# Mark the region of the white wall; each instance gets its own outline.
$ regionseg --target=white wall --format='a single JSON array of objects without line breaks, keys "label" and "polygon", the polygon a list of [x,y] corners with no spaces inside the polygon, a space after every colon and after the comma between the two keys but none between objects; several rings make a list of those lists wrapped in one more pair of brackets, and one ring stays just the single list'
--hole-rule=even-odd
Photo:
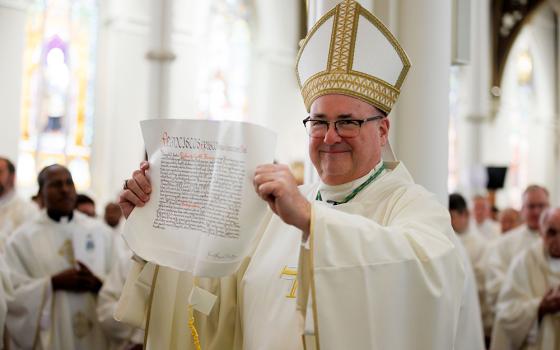
[{"label": "white wall", "polygon": [[483,126],[490,120],[491,110],[490,80],[491,76],[491,47],[489,34],[490,30],[490,5],[489,0],[471,0],[472,9],[470,35],[470,44],[471,60],[468,65],[454,67],[453,69],[459,80],[458,112],[455,121],[455,129],[457,137],[455,154],[457,162],[457,172],[459,176],[457,187],[451,190],[460,192],[469,197],[484,190],[486,185],[484,178],[480,179],[479,172],[483,171],[481,158],[482,154],[481,134]]},{"label": "white wall", "polygon": [[0,0],[0,44],[2,48],[0,52],[0,105],[1,115],[0,119],[2,127],[0,129],[0,155],[7,157],[17,164],[18,145],[20,126],[21,92],[21,77],[23,73],[23,50],[24,46],[26,14],[27,2],[23,0]]},{"label": "white wall", "polygon": [[294,161],[303,161],[307,156],[307,135],[303,126],[302,121],[307,115],[297,83],[295,71],[295,63],[299,39],[299,28],[300,4],[298,0],[271,1],[267,0],[255,0],[257,22],[253,29],[255,36],[255,45],[253,55],[253,68],[251,76],[250,93],[250,120],[275,130],[278,134],[278,138],[276,158],[279,162],[288,163]]},{"label": "white wall", "polygon": [[147,118],[148,100],[148,61],[144,58],[148,50],[149,26],[150,22],[148,1],[129,0],[116,2],[110,1],[101,2],[101,13],[99,41],[98,68],[94,126],[94,137],[92,149],[92,191],[98,203],[98,212],[104,202],[115,199],[122,185],[122,181],[129,176],[143,158],[144,149],[138,122]]},{"label": "white wall", "polygon": [[[513,151],[511,141],[514,134],[512,115],[519,109],[518,100],[515,94],[515,86],[518,78],[517,67],[517,57],[527,46],[533,58],[533,94],[530,99],[531,111],[528,115],[523,116],[522,137],[526,137],[528,168],[527,176],[520,179],[521,187],[516,191],[501,191],[498,200],[498,205],[520,205],[520,193],[526,185],[535,183],[545,186],[550,189],[554,188],[557,175],[555,171],[556,165],[554,146],[556,137],[554,132],[556,95],[555,78],[554,34],[553,17],[548,7],[544,7],[533,18],[529,25],[522,30],[511,51],[505,69],[502,84],[502,93],[499,110],[495,119],[490,123],[485,124],[483,130],[483,142],[482,163],[489,165],[509,165],[512,160]],[[506,179],[506,186],[513,186],[513,180],[510,172]],[[557,200],[553,191],[553,201]]]}]

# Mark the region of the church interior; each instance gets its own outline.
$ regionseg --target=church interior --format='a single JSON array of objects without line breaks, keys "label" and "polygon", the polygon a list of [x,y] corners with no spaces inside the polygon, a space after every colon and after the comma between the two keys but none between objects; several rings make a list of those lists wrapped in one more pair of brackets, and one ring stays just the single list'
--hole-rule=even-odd
[{"label": "church interior", "polygon": [[[253,123],[270,129],[278,135],[274,162],[288,165],[300,184],[310,183],[319,179],[308,153],[308,136],[302,122],[309,114],[303,102],[295,69],[298,52],[306,35],[322,16],[343,0],[118,0],[0,0],[0,104],[1,108],[0,161],[9,160],[15,169],[14,192],[29,202],[39,191],[38,175],[44,167],[57,163],[69,169],[84,212],[115,230],[123,227],[118,201],[125,181],[147,156],[139,121],[150,119],[220,120]],[[488,349],[538,349],[521,340],[522,347],[499,347],[503,334],[496,335],[496,300],[507,294],[488,290],[493,280],[488,275],[493,246],[513,229],[537,230],[542,210],[560,206],[560,0],[355,0],[374,14],[400,42],[412,64],[395,108],[389,113],[389,139],[397,159],[405,163],[415,182],[435,194],[437,200],[451,212],[451,222],[469,257],[477,284],[482,330]],[[3,186],[0,190],[0,227],[2,252],[17,224],[10,221]],[[558,337],[550,348],[538,339],[539,349],[558,349],[560,342],[560,311],[556,311],[552,331]],[[477,231],[477,239],[462,237],[461,214],[470,211],[468,234]],[[560,310],[560,270],[551,268],[557,279],[550,287],[556,292],[556,310]],[[17,331],[8,326],[4,332],[4,348],[16,348],[6,336]],[[546,194],[546,204],[529,201],[541,191]],[[530,219],[530,206],[541,206],[535,219]],[[143,335],[129,337],[141,344]],[[127,247],[120,241],[122,254],[126,255]]]}]

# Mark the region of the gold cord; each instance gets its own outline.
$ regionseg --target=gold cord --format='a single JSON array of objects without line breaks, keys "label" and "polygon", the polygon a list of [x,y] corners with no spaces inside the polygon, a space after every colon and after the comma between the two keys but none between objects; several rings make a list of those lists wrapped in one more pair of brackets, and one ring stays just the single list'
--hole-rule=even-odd
[{"label": "gold cord", "polygon": [[[188,309],[189,317],[188,326],[191,332],[192,338],[193,343],[196,350],[201,350],[200,341],[197,329],[196,328],[194,314],[193,306],[189,304]],[[194,277],[193,280],[193,288],[195,288],[198,286],[198,282],[196,277]]]}]

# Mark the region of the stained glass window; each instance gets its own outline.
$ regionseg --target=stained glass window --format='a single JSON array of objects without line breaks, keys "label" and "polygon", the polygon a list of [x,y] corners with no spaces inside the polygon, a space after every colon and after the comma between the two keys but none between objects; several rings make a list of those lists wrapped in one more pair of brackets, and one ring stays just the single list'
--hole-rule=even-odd
[{"label": "stained glass window", "polygon": [[247,119],[248,113],[248,91],[251,49],[251,40],[249,20],[251,13],[250,1],[246,0],[211,0],[210,8],[203,48],[204,63],[200,66],[199,75],[199,85],[197,113],[200,119],[214,119],[242,121]]},{"label": "stained glass window", "polygon": [[22,91],[21,126],[18,163],[18,184],[24,191],[32,189],[35,185],[35,176],[43,167],[55,163],[64,164],[71,170],[78,190],[84,190],[90,187],[90,171],[89,167],[93,129],[93,107],[96,45],[98,21],[98,9],[96,0],[36,0],[30,4],[26,26]]}]

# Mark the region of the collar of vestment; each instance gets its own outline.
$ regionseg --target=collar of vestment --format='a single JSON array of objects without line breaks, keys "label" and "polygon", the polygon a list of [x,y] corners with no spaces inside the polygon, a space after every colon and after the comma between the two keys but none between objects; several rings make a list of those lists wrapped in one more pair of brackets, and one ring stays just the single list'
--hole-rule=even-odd
[{"label": "collar of vestment", "polygon": [[552,257],[548,254],[547,255],[547,260],[549,267],[549,268],[553,273],[558,274],[560,275],[560,258],[556,258]]},{"label": "collar of vestment", "polygon": [[382,175],[386,170],[385,163],[381,160],[369,173],[353,181],[339,185],[332,186],[325,184],[321,181],[317,193],[316,200],[323,201],[333,205],[337,205],[346,203],[350,201],[360,192]]},{"label": "collar of vestment", "polygon": [[46,212],[47,216],[52,220],[59,223],[67,223],[71,221],[72,221],[74,215],[73,211],[68,215],[64,215],[60,213],[53,211],[49,211],[47,208]]}]

